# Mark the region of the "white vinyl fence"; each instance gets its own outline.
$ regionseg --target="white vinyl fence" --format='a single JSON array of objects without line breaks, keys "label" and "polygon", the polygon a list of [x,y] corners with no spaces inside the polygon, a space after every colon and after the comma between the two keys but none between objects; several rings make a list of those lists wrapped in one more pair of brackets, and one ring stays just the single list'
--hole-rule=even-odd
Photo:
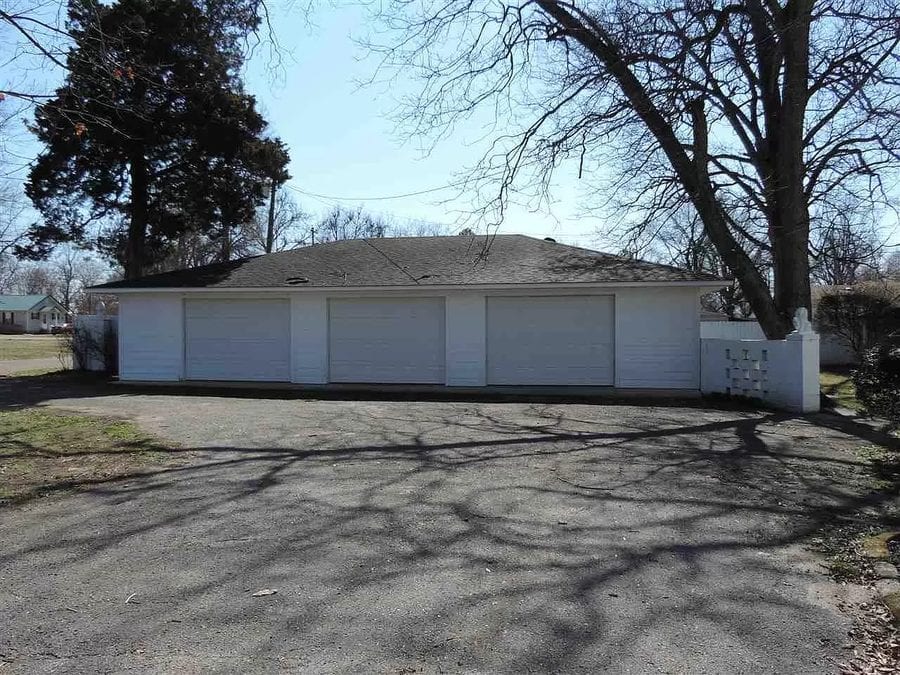
[{"label": "white vinyl fence", "polygon": [[95,315],[80,315],[75,318],[73,341],[73,368],[83,370],[113,373],[117,372],[118,336],[118,320],[117,316]]},{"label": "white vinyl fence", "polygon": [[[756,321],[709,321],[700,323],[701,338],[736,339],[746,339],[761,340],[766,338],[762,329]],[[858,363],[858,359],[851,349],[838,337],[830,334],[821,334],[820,339],[820,366],[851,365]]]},{"label": "white vinyl fence", "polygon": [[700,338],[737,339],[751,339],[756,340],[765,339],[765,335],[760,325],[755,321],[702,321],[700,324]]},{"label": "white vinyl fence", "polygon": [[701,391],[708,393],[754,398],[778,408],[796,412],[814,412],[819,410],[820,396],[819,371],[819,337],[812,329],[805,309],[800,309],[795,318],[795,330],[784,340],[770,340],[755,338],[740,338],[701,337]]}]

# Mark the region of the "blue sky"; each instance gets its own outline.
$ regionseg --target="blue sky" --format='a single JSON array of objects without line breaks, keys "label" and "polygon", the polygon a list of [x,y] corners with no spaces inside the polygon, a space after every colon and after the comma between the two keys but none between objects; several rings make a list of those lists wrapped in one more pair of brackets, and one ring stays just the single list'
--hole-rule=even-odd
[{"label": "blue sky", "polygon": [[[360,85],[374,74],[377,64],[354,40],[365,36],[367,17],[364,7],[322,3],[311,15],[289,0],[270,3],[271,21],[280,44],[281,66],[276,68],[266,44],[256,48],[246,67],[244,81],[271,125],[271,131],[288,143],[292,159],[290,185],[303,209],[317,215],[338,203],[352,207],[360,205],[373,212],[402,220],[422,220],[446,224],[451,230],[457,229],[475,204],[465,198],[454,199],[454,189],[395,199],[385,197],[426,191],[457,182],[482,154],[493,120],[482,117],[459,129],[427,154],[422,140],[407,139],[392,119],[402,87],[402,80],[390,84]],[[513,204],[498,231],[518,232],[615,252],[621,247],[600,235],[604,224],[595,217],[584,216],[582,189],[590,188],[577,178],[577,165],[560,166],[552,190],[553,202],[537,211]],[[44,78],[45,89],[52,89],[54,73],[32,69],[16,77],[17,83],[34,84]],[[33,157],[38,148],[24,131],[8,150],[24,158]],[[45,6],[54,19],[56,6],[51,0]],[[0,34],[0,44],[7,41],[10,35]]]},{"label": "blue sky", "polygon": [[[459,227],[460,219],[474,206],[465,199],[444,203],[457,194],[450,190],[401,199],[365,199],[417,192],[454,183],[479,158],[485,132],[476,122],[456,132],[452,139],[441,143],[430,153],[424,152],[425,143],[405,139],[392,118],[397,106],[396,84],[359,85],[372,77],[378,63],[354,42],[363,37],[366,24],[363,8],[327,6],[308,16],[298,9],[272,5],[272,21],[284,55],[282,68],[273,68],[266,48],[258,48],[248,65],[245,80],[248,90],[256,95],[274,133],[286,141],[291,151],[291,185],[307,192],[348,199],[324,199],[296,193],[305,209],[315,211],[326,209],[337,201],[403,219],[420,219]],[[555,203],[541,213],[514,206],[499,230],[553,237],[572,244],[591,245],[598,243],[598,221],[577,216],[578,186],[566,176],[565,168],[554,194]]]}]

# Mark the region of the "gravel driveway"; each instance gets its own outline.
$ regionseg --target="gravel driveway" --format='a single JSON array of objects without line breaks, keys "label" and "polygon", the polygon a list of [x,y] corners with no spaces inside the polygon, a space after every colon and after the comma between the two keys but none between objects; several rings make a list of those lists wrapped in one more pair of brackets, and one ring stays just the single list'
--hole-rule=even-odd
[{"label": "gravel driveway", "polygon": [[[197,672],[276,671],[415,673],[421,672],[814,673],[834,671],[849,624],[835,609],[839,591],[800,542],[836,515],[854,510],[862,497],[854,489],[862,469],[850,450],[866,442],[809,420],[768,413],[653,406],[288,400],[131,393],[43,401],[47,405],[130,417],[159,435],[198,453],[143,477],[101,483],[81,494],[43,499],[0,511],[0,658],[9,662],[3,672],[170,671]],[[252,596],[261,589],[277,589],[274,595]]]}]

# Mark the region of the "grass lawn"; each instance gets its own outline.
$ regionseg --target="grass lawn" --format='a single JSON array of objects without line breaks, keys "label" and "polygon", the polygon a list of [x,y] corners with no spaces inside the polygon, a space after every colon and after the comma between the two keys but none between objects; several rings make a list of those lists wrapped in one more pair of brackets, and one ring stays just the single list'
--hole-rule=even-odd
[{"label": "grass lawn", "polygon": [[32,337],[0,335],[0,361],[9,360],[32,359],[55,357],[59,355],[64,348],[66,343],[65,339],[55,336],[36,336]]},{"label": "grass lawn", "polygon": [[169,460],[171,450],[140,430],[131,422],[60,413],[35,409],[0,411],[0,503],[17,502],[63,490],[75,489],[108,479],[141,472]]},{"label": "grass lawn", "polygon": [[854,385],[851,379],[849,370],[841,371],[832,371],[820,371],[820,383],[822,392],[830,397],[836,402],[838,406],[854,410],[860,409],[860,405],[856,398],[855,389]]}]

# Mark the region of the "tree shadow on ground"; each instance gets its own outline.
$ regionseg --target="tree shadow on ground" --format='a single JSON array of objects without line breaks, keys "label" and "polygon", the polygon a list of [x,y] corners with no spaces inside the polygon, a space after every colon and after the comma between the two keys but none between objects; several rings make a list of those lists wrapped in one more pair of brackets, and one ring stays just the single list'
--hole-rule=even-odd
[{"label": "tree shadow on ground", "polygon": [[[653,670],[799,670],[821,664],[822,642],[835,639],[835,614],[811,598],[807,587],[817,579],[793,548],[829,524],[881,505],[890,496],[868,489],[868,465],[849,451],[865,438],[802,418],[762,411],[710,411],[624,406],[604,415],[604,407],[481,403],[445,408],[398,403],[369,410],[364,405],[314,408],[324,419],[286,420],[284,438],[265,447],[220,446],[174,450],[173,455],[191,452],[191,460],[151,471],[78,485],[84,493],[60,500],[40,500],[3,513],[0,534],[9,544],[0,554],[9,593],[0,597],[0,611],[13,618],[0,633],[14,660],[35,658],[39,641],[66,658],[87,659],[139,648],[157,669],[227,658],[229,664],[270,662],[316,670],[398,670],[423,667],[482,671]],[[27,613],[15,611],[17,598],[36,594],[40,598]],[[270,601],[250,596],[262,586],[280,590]],[[60,605],[80,613],[59,619]],[[123,610],[122,595],[138,598]],[[311,430],[298,442],[296,427]]]}]

